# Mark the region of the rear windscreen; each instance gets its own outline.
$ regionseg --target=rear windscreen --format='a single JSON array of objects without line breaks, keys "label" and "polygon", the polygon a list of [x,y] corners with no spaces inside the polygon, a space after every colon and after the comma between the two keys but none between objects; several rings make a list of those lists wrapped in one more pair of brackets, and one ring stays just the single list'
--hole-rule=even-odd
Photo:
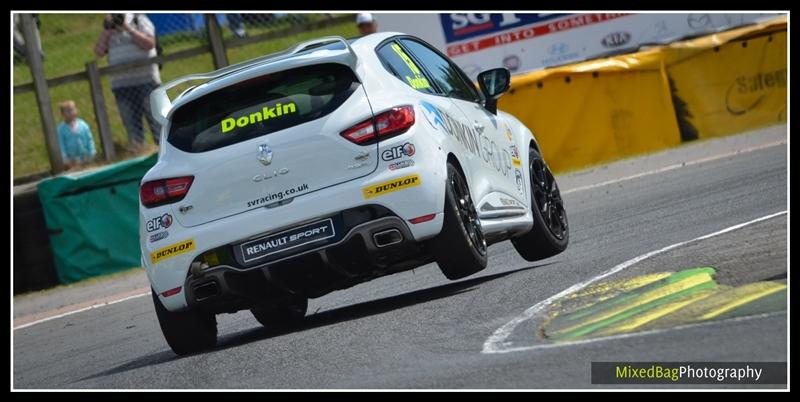
[{"label": "rear windscreen", "polygon": [[359,82],[350,68],[340,64],[319,64],[268,74],[232,85],[187,103],[174,112],[167,142],[186,152],[203,152],[227,146],[298,125],[324,116],[335,110],[357,89]]}]

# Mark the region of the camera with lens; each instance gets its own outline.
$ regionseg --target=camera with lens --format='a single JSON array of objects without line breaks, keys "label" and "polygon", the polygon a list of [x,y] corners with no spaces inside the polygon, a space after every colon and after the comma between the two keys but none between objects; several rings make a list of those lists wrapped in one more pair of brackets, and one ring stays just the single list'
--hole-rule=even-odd
[{"label": "camera with lens", "polygon": [[104,20],[104,29],[108,30],[110,29],[114,29],[119,26],[123,25],[125,16],[123,15],[125,14],[111,14],[112,18],[111,21],[107,20]]}]

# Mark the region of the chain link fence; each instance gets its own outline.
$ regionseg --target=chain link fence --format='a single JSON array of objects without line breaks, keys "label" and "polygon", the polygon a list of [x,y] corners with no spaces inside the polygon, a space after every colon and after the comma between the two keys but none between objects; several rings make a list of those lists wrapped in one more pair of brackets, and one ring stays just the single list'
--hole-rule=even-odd
[{"label": "chain link fence", "polygon": [[[99,165],[154,151],[159,141],[158,135],[160,128],[149,112],[149,93],[157,85],[188,74],[207,72],[221,67],[285,49],[300,41],[327,35],[356,36],[355,16],[351,14],[186,14],[164,13],[127,14],[114,20],[113,15],[96,13],[34,14],[34,46],[27,46],[22,21],[23,14],[14,14],[13,103],[14,182],[24,182],[62,171],[57,154],[72,145],[60,141],[58,134],[63,117],[59,105],[66,101],[73,101],[79,118],[86,122],[97,151],[93,162],[81,165],[78,169]],[[154,33],[157,40],[152,49],[140,33]],[[30,49],[37,49],[39,61],[29,62]],[[188,87],[189,83],[169,91],[173,97]],[[33,74],[37,75],[45,86],[38,86]],[[49,124],[42,119],[52,118]],[[43,95],[37,97],[37,88]]]}]

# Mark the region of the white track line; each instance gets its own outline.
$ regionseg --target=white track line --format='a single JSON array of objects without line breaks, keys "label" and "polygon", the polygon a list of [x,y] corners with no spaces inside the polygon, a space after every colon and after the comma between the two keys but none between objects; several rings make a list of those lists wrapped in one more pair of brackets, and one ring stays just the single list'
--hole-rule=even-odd
[{"label": "white track line", "polygon": [[95,304],[90,306],[52,316],[14,327],[14,330],[22,329],[33,325],[60,318],[85,311],[122,302],[136,298],[150,295],[150,291],[144,293],[138,294],[120,299],[102,303]]},{"label": "white track line", "polygon": [[[781,141],[773,142],[759,146],[753,147],[700,159],[684,163],[672,165],[662,168],[650,171],[644,172],[634,175],[568,190],[561,192],[565,194],[590,189],[629,180],[641,177],[665,172],[682,167],[689,166],[735,155],[754,151],[787,143],[781,139]],[[149,292],[144,293],[104,303],[100,303],[87,307],[49,317],[14,327],[15,330],[24,328],[44,322],[89,310],[149,295]]]},{"label": "white track line", "polygon": [[699,164],[745,153],[756,151],[767,148],[786,144],[786,140],[781,140],[761,145],[738,150],[703,158],[671,165],[664,167],[620,178],[589,185],[579,187],[560,192],[566,194],[595,188],[630,180],[642,177],[674,170],[680,168]]},{"label": "white track line", "polygon": [[534,317],[555,301],[567,295],[580,290],[591,284],[625,269],[641,261],[656,255],[684,245],[716,236],[733,231],[752,224],[785,214],[788,211],[782,211],[739,224],[683,242],[673,244],[647,253],[626,261],[595,277],[572,286],[534,305],[498,329],[484,342],[482,353],[503,353],[513,351],[523,351],[541,348],[547,345],[540,345],[517,347],[511,347],[511,342],[505,342],[518,325]]},{"label": "white track line", "polygon": [[542,344],[530,346],[512,347],[494,352],[489,352],[501,354],[513,352],[528,351],[536,349],[551,349],[569,346],[582,345],[605,341],[632,338],[669,332],[675,330],[681,330],[721,324],[738,322],[784,315],[787,311],[783,311],[763,313],[754,315],[729,318],[725,319],[678,325],[674,327],[635,332],[573,341],[557,343]]}]

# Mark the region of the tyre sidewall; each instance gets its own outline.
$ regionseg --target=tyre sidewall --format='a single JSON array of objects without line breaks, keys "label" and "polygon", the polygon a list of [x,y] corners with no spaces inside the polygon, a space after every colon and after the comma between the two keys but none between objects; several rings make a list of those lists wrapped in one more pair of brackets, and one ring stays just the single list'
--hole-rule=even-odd
[{"label": "tyre sidewall", "polygon": [[569,226],[568,217],[565,210],[564,217],[566,225],[566,229],[564,233],[563,239],[559,239],[554,235],[546,224],[534,196],[533,187],[534,187],[533,180],[534,176],[531,168],[534,158],[541,160],[546,165],[549,172],[549,167],[544,160],[540,153],[534,149],[530,147],[529,156],[529,171],[531,186],[531,209],[534,220],[534,229],[538,227],[541,229],[541,237],[547,241],[555,250],[563,251],[567,247],[569,240]]},{"label": "tyre sidewall", "polygon": [[442,230],[432,243],[437,262],[445,276],[451,279],[458,279],[479,271],[486,267],[488,260],[488,253],[482,254],[475,248],[469,235],[460,218],[454,190],[451,183],[454,175],[459,175],[469,192],[468,185],[464,177],[454,165],[448,163],[447,168],[448,173],[445,190],[444,220]]}]

